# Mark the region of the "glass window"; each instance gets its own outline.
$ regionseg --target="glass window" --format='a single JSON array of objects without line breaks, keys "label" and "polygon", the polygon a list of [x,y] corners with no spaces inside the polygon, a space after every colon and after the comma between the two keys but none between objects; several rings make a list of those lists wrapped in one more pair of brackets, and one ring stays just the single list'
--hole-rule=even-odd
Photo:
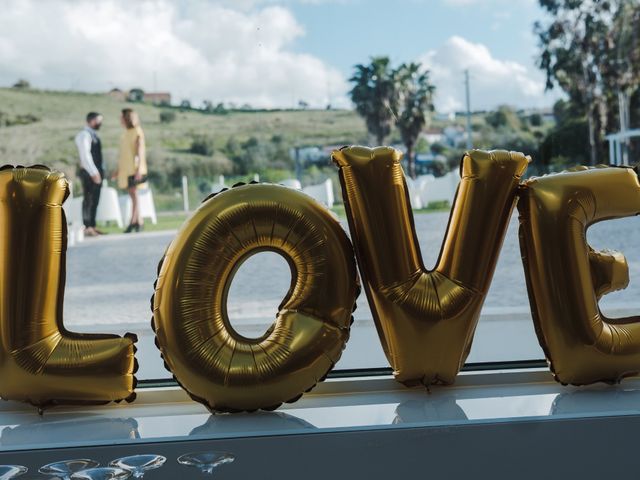
[{"label": "glass window", "polygon": [[[289,0],[128,2],[124,0],[32,2],[6,0],[0,18],[0,164],[44,164],[65,172],[73,184],[73,195],[66,205],[70,232],[64,317],[68,329],[86,332],[138,333],[141,379],[169,379],[154,343],[149,305],[158,262],[182,223],[206,195],[238,182],[256,180],[309,188],[329,180],[335,201],[331,206],[348,232],[337,171],[328,159],[332,150],[346,144],[390,144],[415,158],[416,189],[423,195],[421,208],[414,210],[416,230],[426,267],[435,265],[446,227],[456,184],[449,181],[463,152],[469,147],[517,150],[533,155],[530,174],[541,174],[588,163],[628,163],[640,150],[640,80],[619,93],[612,84],[583,85],[578,93],[553,76],[554,51],[568,45],[572,35],[582,35],[580,28],[546,45],[539,37],[556,21],[582,16],[581,10],[548,12],[542,2],[450,0],[423,1]],[[518,221],[514,211],[467,362],[475,364],[543,360],[533,327],[517,237]],[[236,274],[228,303],[232,324],[245,336],[259,336],[269,327],[291,279],[286,263],[276,254],[262,253],[251,258]],[[631,274],[630,288],[606,296],[601,303],[605,314],[618,317],[638,312],[640,257],[634,243],[640,224],[633,218],[594,225],[587,237],[594,247],[620,249],[628,258]],[[360,297],[350,340],[337,370],[388,368],[364,293]],[[81,172],[98,173],[96,138],[101,140],[102,190],[96,228],[108,234],[94,238],[83,226],[80,197],[86,194]],[[366,110],[352,88],[388,80],[402,93],[385,101],[377,127],[360,114]],[[424,117],[414,135],[403,131],[400,122],[410,93],[425,86],[418,109]],[[597,138],[589,138],[589,121],[594,121],[584,103],[590,92],[611,92],[597,110],[607,116],[607,124],[596,124]],[[84,129],[89,111],[102,114],[101,129],[89,132],[91,162],[87,164],[74,139]],[[138,192],[144,226],[133,225],[131,233],[121,234],[131,220],[130,182],[143,183]],[[136,120],[121,119],[121,109],[135,109],[144,138],[144,150],[128,133]],[[400,83],[413,61],[426,78],[416,83]],[[640,49],[631,38],[624,41],[624,59]],[[615,9],[615,23],[638,17]],[[640,68],[630,60],[618,68],[636,72]],[[604,133],[623,132],[623,136],[606,139]],[[331,203],[328,197],[315,191],[318,200]],[[406,162],[407,175],[414,169]]]}]

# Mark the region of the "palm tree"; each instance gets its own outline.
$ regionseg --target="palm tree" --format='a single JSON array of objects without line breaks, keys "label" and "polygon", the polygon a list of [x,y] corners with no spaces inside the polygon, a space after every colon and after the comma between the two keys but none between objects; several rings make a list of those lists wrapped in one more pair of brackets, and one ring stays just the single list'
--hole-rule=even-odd
[{"label": "palm tree", "polygon": [[394,73],[394,77],[397,79],[399,100],[399,110],[396,121],[402,140],[405,145],[410,178],[416,178],[415,159],[415,153],[414,149],[420,133],[426,125],[430,114],[434,110],[433,101],[433,94],[436,87],[429,82],[429,72],[422,69],[421,65],[417,63],[402,64]]},{"label": "palm tree", "polygon": [[390,61],[388,57],[373,57],[369,65],[356,64],[354,75],[348,80],[354,84],[350,94],[351,98],[356,107],[357,111],[365,120],[368,131],[375,137],[378,145],[382,145],[385,139],[390,133],[393,125],[398,102],[398,94],[396,86],[395,71],[390,68]]}]

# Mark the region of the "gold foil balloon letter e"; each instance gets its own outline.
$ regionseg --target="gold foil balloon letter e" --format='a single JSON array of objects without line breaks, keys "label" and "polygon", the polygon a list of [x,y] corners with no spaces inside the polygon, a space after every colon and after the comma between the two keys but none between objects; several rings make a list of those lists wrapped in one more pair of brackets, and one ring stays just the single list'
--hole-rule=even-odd
[{"label": "gold foil balloon letter e", "polygon": [[614,383],[626,376],[640,372],[640,317],[610,319],[604,316],[598,307],[598,300],[607,293],[627,287],[629,279],[627,262],[621,252],[595,251],[586,242],[586,229],[597,222],[640,214],[640,187],[636,173],[630,168],[605,167],[567,172],[532,179],[523,184],[518,208],[520,213],[520,242],[532,313],[539,341],[544,350],[556,379],[565,384],[587,384],[599,381]]},{"label": "gold foil balloon letter e", "polygon": [[62,174],[41,166],[27,168],[5,166],[0,168],[0,326],[2,333],[2,343],[0,347],[0,395],[3,399],[24,401],[40,407],[58,404],[96,404],[122,400],[132,401],[135,397],[135,335],[80,334],[69,332],[64,328],[62,314],[64,292],[67,232],[62,203],[68,195],[67,181]]},{"label": "gold foil balloon letter e", "polygon": [[452,383],[468,355],[481,308],[487,293],[515,200],[517,187],[530,159],[520,153],[501,151],[471,151],[462,158],[460,170],[461,177],[444,241],[435,270],[429,271],[424,267],[417,240],[406,182],[400,162],[403,154],[389,147],[368,148],[355,146],[347,147],[333,153],[333,160],[338,165],[349,224],[363,282],[384,350],[398,381],[408,385],[419,384]]}]

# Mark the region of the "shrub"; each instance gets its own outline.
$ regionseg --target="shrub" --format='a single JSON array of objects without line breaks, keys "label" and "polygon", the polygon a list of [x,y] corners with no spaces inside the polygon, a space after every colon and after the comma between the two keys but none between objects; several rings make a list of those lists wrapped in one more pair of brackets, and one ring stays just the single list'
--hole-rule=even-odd
[{"label": "shrub", "polygon": [[28,125],[40,121],[40,118],[30,113],[26,114],[20,114],[12,116],[4,112],[0,111],[0,127],[6,126],[7,127],[19,125]]},{"label": "shrub", "polygon": [[219,152],[207,157],[187,155],[168,156],[164,151],[152,149],[148,153],[149,177],[155,189],[166,192],[181,188],[181,180],[183,175],[188,176],[190,185],[196,186],[204,181],[210,184],[220,174],[226,175],[232,172],[233,164],[226,156]]},{"label": "shrub", "polygon": [[584,164],[589,162],[590,155],[588,139],[589,137],[587,121],[581,118],[557,125],[554,129],[550,131],[541,144],[541,149],[540,158],[543,164],[547,165],[552,164],[557,167],[560,161],[567,164]]},{"label": "shrub", "polygon": [[235,166],[235,173],[240,175],[260,173],[269,168],[277,170],[287,170],[293,168],[293,161],[290,156],[289,151],[290,146],[281,135],[274,135],[270,140],[266,140],[256,137],[252,137],[241,143],[233,136],[228,139],[227,144],[224,150],[226,154],[233,162]]},{"label": "shrub", "polygon": [[535,127],[539,127],[542,125],[543,121],[542,115],[539,113],[534,113],[529,117],[529,121],[531,125]]},{"label": "shrub", "polygon": [[191,145],[189,149],[190,153],[202,155],[209,156],[213,155],[215,151],[215,147],[213,139],[205,135],[197,135],[193,137]]},{"label": "shrub", "polygon": [[165,110],[160,112],[159,117],[160,123],[164,123],[166,124],[171,123],[175,121],[177,117],[176,113],[170,110]]}]

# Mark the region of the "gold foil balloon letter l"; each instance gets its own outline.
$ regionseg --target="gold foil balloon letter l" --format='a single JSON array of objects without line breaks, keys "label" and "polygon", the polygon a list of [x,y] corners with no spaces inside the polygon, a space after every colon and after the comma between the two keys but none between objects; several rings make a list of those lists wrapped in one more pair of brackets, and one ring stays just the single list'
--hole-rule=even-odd
[{"label": "gold foil balloon letter l", "polygon": [[0,397],[9,400],[25,401],[40,407],[56,404],[106,403],[125,399],[131,401],[135,398],[135,335],[77,334],[65,330],[62,320],[65,275],[66,221],[61,205],[68,195],[68,185],[63,175],[41,166],[26,168],[5,166],[0,168],[0,333]]}]

